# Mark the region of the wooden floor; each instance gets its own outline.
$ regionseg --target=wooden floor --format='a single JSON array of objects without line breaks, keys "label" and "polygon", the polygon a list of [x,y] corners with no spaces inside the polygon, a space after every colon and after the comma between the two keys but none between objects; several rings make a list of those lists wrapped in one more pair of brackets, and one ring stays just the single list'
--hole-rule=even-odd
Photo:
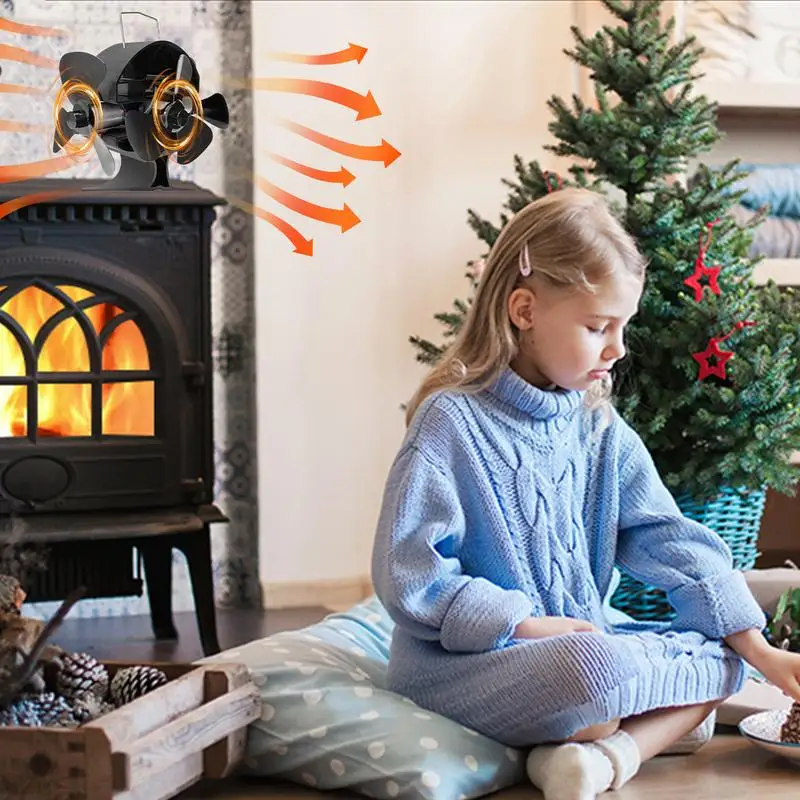
[{"label": "wooden floor", "polygon": [[[600,796],[622,800],[758,800],[763,797],[772,800],[796,800],[800,795],[800,769],[787,760],[759,749],[738,735],[719,735],[693,755],[666,756],[655,758],[643,765],[641,771],[622,789]],[[180,795],[180,800],[326,800],[356,800],[363,796],[350,791],[323,793],[290,785],[277,785],[269,781],[227,779],[223,781],[201,783]],[[525,783],[490,796],[492,800],[542,800],[542,794],[529,784]]]},{"label": "wooden floor", "polygon": [[[179,635],[178,641],[156,641],[153,636],[149,615],[90,619],[66,619],[54,638],[59,645],[72,652],[86,652],[102,660],[121,660],[126,661],[187,663],[203,657],[194,613],[175,613],[175,622]],[[303,628],[319,620],[329,612],[324,607],[270,611],[233,609],[218,609],[217,616],[220,647],[225,650],[279,631]]]}]

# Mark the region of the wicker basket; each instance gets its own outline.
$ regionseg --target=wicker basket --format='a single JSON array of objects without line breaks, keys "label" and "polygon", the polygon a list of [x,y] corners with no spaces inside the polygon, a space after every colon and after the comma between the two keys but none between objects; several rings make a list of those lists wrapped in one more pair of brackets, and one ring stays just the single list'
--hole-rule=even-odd
[{"label": "wicker basket", "polygon": [[[766,488],[755,491],[743,491],[726,488],[713,501],[703,504],[692,501],[688,496],[677,497],[676,502],[684,515],[709,527],[725,540],[732,552],[734,567],[744,571],[752,569],[758,556],[757,542],[766,499]],[[675,618],[675,611],[668,601],[664,592],[644,584],[623,572],[617,589],[611,599],[611,605],[638,620],[658,620],[667,621]]]}]

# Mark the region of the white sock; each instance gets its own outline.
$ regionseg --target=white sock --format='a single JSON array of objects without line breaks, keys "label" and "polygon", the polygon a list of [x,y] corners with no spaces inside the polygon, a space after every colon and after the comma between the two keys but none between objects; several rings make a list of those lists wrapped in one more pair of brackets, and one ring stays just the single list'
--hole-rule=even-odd
[{"label": "white sock", "polygon": [[712,711],[699,726],[690,731],[675,742],[662,751],[660,755],[689,754],[694,753],[710,741],[714,734],[717,716],[716,711]]},{"label": "white sock", "polygon": [[593,744],[603,752],[612,763],[614,770],[614,775],[611,785],[611,789],[618,789],[630,780],[638,771],[641,765],[641,758],[635,740],[623,730],[619,729],[609,737],[597,740]]},{"label": "white sock", "polygon": [[543,792],[545,800],[595,800],[596,796],[610,788],[614,778],[614,769],[611,760],[598,748],[591,743],[566,743],[559,745],[541,745],[534,748],[528,757],[526,765],[528,775],[532,783]]}]

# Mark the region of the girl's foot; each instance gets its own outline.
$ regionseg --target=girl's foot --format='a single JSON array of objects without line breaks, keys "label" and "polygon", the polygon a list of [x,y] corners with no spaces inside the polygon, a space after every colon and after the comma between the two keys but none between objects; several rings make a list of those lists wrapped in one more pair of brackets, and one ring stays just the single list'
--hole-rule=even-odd
[{"label": "girl's foot", "polygon": [[527,759],[527,772],[531,782],[542,791],[546,800],[595,800],[596,796],[610,788],[614,778],[614,769],[611,761],[599,748],[590,743],[568,743],[560,745],[542,745],[534,748]]},{"label": "girl's foot", "polygon": [[527,759],[527,773],[533,784],[543,792],[546,800],[594,800],[600,794],[610,789],[618,789],[635,775],[641,763],[638,748],[632,737],[624,731],[618,730],[614,734],[594,742],[536,746]]}]

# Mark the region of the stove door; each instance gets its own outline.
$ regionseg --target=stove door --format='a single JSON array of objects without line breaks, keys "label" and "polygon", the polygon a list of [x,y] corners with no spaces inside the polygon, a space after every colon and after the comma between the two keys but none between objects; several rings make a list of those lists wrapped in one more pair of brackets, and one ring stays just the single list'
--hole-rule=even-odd
[{"label": "stove door", "polygon": [[[82,254],[31,252],[7,252],[0,254],[0,497],[15,512],[161,507],[193,503],[203,482],[203,452],[190,437],[201,437],[207,396],[196,372],[202,354],[192,351],[183,322],[159,287],[111,263]],[[183,379],[184,365],[193,365],[192,380]]]}]

